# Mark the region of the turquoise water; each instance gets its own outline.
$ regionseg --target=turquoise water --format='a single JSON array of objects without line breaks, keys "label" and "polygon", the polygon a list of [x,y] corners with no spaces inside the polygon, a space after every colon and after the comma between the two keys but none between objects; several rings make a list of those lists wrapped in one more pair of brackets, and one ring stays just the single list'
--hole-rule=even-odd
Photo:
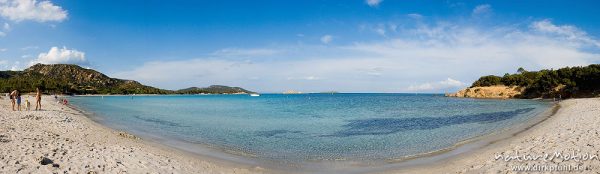
[{"label": "turquoise water", "polygon": [[492,100],[449,98],[438,95],[392,94],[304,94],[298,95],[264,94],[259,97],[253,97],[246,95],[184,95],[162,96],[138,96],[72,97],[70,102],[85,111],[93,113],[101,122],[109,126],[134,132],[142,132],[163,137],[181,140],[244,153],[265,160],[289,162],[298,162],[330,160],[366,161],[396,159],[405,156],[423,153],[450,147],[460,141],[501,130],[526,121],[550,107],[550,103],[530,100]]}]

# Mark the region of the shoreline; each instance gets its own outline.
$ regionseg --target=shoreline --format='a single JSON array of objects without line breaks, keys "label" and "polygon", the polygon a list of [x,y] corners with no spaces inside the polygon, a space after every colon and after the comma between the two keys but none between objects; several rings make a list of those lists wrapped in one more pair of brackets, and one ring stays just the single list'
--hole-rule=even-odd
[{"label": "shoreline", "polygon": [[[600,155],[600,150],[595,150],[593,146],[600,146],[598,130],[594,129],[582,129],[582,130],[593,135],[571,134],[568,132],[560,132],[566,130],[573,130],[573,128],[569,128],[560,122],[567,120],[572,121],[574,127],[585,125],[592,127],[600,122],[600,108],[600,98],[584,98],[582,99],[570,99],[562,101],[555,108],[550,110],[552,114],[543,118],[533,125],[526,127],[522,130],[511,133],[509,137],[501,138],[497,141],[493,141],[480,148],[446,159],[427,164],[418,165],[409,167],[377,172],[382,174],[395,173],[516,173],[525,171],[513,170],[517,167],[524,166],[556,166],[561,165],[584,166],[583,172],[599,171],[600,169],[600,159],[580,161],[566,160],[555,158],[548,161],[535,160],[529,161],[524,160],[522,161],[512,160],[506,161],[495,159],[499,156],[504,156],[516,154],[531,155],[548,154],[552,155],[557,152],[562,153],[570,153],[573,149],[577,149],[583,153],[588,153],[592,155]],[[578,113],[584,113],[585,118],[593,120],[592,125],[588,122],[581,122]],[[561,171],[556,168],[553,171],[547,168],[528,171],[531,172],[554,172]],[[581,170],[571,170],[566,172],[582,172]],[[579,141],[584,138],[591,141]],[[580,122],[574,122],[573,120],[577,120]]]},{"label": "shoreline", "polygon": [[[163,137],[159,135],[152,135],[141,132],[130,132],[141,137],[148,142],[168,148],[189,153],[193,153],[199,156],[206,156],[218,160],[222,160],[236,164],[245,165],[257,165],[266,169],[282,171],[292,171],[295,173],[328,173],[332,172],[359,173],[392,170],[402,167],[410,167],[418,164],[413,164],[416,161],[423,161],[419,163],[428,163],[454,157],[459,154],[475,150],[482,147],[482,141],[489,141],[489,139],[499,139],[491,136],[498,134],[506,134],[505,132],[515,129],[519,131],[524,129],[520,127],[528,126],[538,122],[532,123],[530,120],[541,117],[548,117],[546,113],[555,106],[551,106],[538,113],[518,128],[514,126],[508,127],[500,130],[461,141],[449,147],[428,152],[407,156],[371,161],[367,162],[363,161],[345,160],[308,161],[293,163],[280,162],[256,158],[251,154],[241,151],[237,151],[221,147],[212,146],[209,144],[191,142],[184,140]],[[87,117],[97,122],[103,121],[94,119],[93,113],[87,113],[83,110],[79,108],[73,108],[80,111]],[[108,124],[98,123],[111,129],[122,130],[117,126],[112,126]],[[460,150],[460,153],[452,153]]]},{"label": "shoreline", "polygon": [[56,103],[52,96],[44,96],[42,101],[43,111],[26,111],[14,112],[10,110],[10,101],[4,97],[0,101],[0,143],[3,147],[0,152],[0,173],[14,173],[18,172],[31,173],[120,173],[124,172],[145,173],[267,173],[267,170],[258,166],[237,164],[204,156],[200,156],[187,153],[145,140],[138,138],[134,135],[107,127],[90,119],[78,110]]},{"label": "shoreline", "polygon": [[[430,168],[456,159],[467,158],[474,153],[498,144],[518,138],[522,133],[537,129],[538,125],[543,124],[559,111],[556,106],[551,106],[548,110],[538,114],[543,114],[549,111],[555,113],[551,115],[536,116],[532,119],[533,124],[524,124],[519,127],[518,131],[514,131],[515,127],[508,128],[499,133],[495,132],[490,134],[472,138],[458,143],[454,146],[423,154],[416,155],[416,157],[405,158],[401,160],[394,159],[378,165],[352,164],[352,162],[328,162],[319,166],[313,166],[319,168],[330,167],[337,170],[310,170],[288,171],[284,169],[294,169],[289,167],[273,166],[266,165],[262,163],[252,163],[244,164],[229,160],[217,157],[200,154],[189,154],[189,151],[178,149],[155,139],[137,139],[135,135],[114,129],[95,121],[84,112],[76,108],[61,109],[61,112],[68,113],[68,110],[79,112],[80,113],[71,113],[73,117],[81,117],[81,123],[86,124],[93,128],[102,130],[99,134],[104,134],[109,133],[113,138],[120,139],[125,138],[126,141],[116,141],[116,144],[125,144],[132,143],[127,141],[134,141],[139,146],[145,148],[152,149],[150,153],[160,153],[167,154],[162,158],[183,158],[189,162],[198,163],[203,163],[214,171],[209,173],[273,173],[301,173],[305,172],[314,173],[342,172],[347,173],[371,173],[375,172],[390,173],[400,173],[417,171],[429,173],[422,168]],[[52,102],[51,97],[46,95],[44,103],[48,103],[44,106],[59,107],[64,106]],[[184,170],[180,170],[181,173],[197,173],[199,167],[193,165]],[[497,139],[492,141],[488,141],[482,146],[468,147],[474,144],[482,142],[486,137]],[[457,154],[452,154],[454,151],[467,146],[468,149]],[[426,158],[436,158],[449,154],[451,155],[428,162]],[[0,106],[4,107],[8,106],[8,99],[1,99],[6,104],[1,104]],[[409,163],[425,159],[424,163],[411,164]],[[182,165],[179,163],[175,162],[171,162],[167,165]],[[511,134],[511,136],[505,137],[497,134]],[[109,154],[115,156],[124,154]],[[0,129],[0,134],[3,134],[2,129]],[[540,121],[534,121],[533,119],[537,119]],[[6,112],[0,112],[2,115]],[[72,166],[76,168],[81,166]],[[0,171],[4,171],[3,167]],[[230,155],[235,158],[235,155]]]},{"label": "shoreline", "polygon": [[[414,155],[396,160],[392,160],[389,164],[372,171],[375,173],[389,173],[395,171],[403,171],[407,169],[417,168],[425,166],[430,166],[440,162],[452,160],[462,155],[473,153],[499,142],[507,141],[545,121],[549,118],[553,117],[560,108],[560,105],[555,103],[551,106],[523,123],[509,127],[493,132],[464,140],[456,143],[453,146],[433,151]],[[483,99],[500,100],[500,99],[483,98]]]}]

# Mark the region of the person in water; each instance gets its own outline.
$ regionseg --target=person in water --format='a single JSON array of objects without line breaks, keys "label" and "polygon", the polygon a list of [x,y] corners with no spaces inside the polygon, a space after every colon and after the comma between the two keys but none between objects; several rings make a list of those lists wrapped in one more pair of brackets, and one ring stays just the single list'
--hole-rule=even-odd
[{"label": "person in water", "polygon": [[43,109],[42,108],[41,103],[41,94],[42,96],[40,89],[38,88],[40,87],[36,88],[36,110],[35,108],[36,112],[38,110],[38,106],[39,106],[39,110]]}]

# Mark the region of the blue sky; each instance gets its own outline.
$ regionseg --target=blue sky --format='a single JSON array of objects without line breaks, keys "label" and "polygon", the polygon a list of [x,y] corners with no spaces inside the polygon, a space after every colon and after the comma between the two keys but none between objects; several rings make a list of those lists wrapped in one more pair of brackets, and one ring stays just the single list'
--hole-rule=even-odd
[{"label": "blue sky", "polygon": [[574,3],[566,1],[428,1],[386,0],[320,1],[132,1],[0,0],[0,70],[24,69],[35,63],[72,63],[95,69],[114,77],[137,80],[143,83],[162,88],[171,89],[218,84],[237,86],[263,92],[279,92],[292,89],[307,92],[329,91],[354,92],[448,92],[465,87],[480,76],[491,74],[501,75],[506,72],[513,72],[519,67],[533,70],[600,63],[600,16],[595,8],[600,6],[599,1],[578,1]]}]

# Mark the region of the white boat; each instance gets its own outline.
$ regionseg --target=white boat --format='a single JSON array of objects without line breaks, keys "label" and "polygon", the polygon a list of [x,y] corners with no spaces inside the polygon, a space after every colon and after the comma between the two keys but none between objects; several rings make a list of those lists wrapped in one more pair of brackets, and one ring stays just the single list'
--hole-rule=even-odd
[{"label": "white boat", "polygon": [[256,93],[252,93],[251,95],[250,93],[250,96],[255,97],[261,96],[260,95]]}]

